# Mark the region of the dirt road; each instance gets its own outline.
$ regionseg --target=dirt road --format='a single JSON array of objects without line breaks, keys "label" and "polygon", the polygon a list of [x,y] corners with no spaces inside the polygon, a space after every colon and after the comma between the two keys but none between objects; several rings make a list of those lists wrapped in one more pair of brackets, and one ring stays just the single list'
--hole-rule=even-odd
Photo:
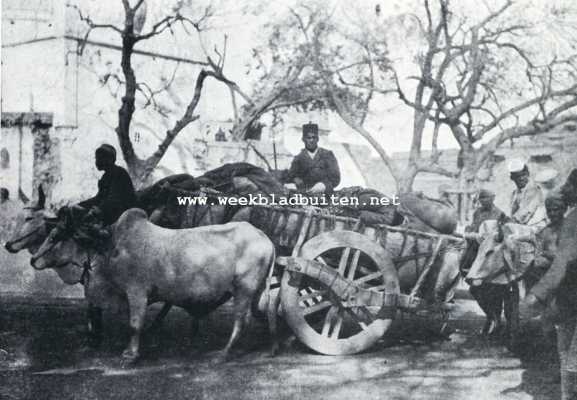
[{"label": "dirt road", "polygon": [[143,360],[133,368],[124,369],[119,366],[119,357],[128,335],[127,328],[108,315],[107,338],[101,351],[85,352],[82,346],[83,305],[81,301],[37,301],[33,304],[27,299],[0,299],[0,347],[7,351],[0,356],[0,399],[175,399],[402,399],[558,399],[558,385],[553,379],[557,367],[554,346],[540,335],[537,323],[526,327],[525,343],[520,354],[511,354],[499,341],[480,338],[477,333],[483,321],[477,306],[471,300],[458,300],[450,325],[455,330],[448,341],[434,334],[435,322],[410,318],[399,319],[386,337],[365,354],[343,357],[333,357],[314,354],[295,341],[286,340],[289,334],[285,327],[285,345],[280,355],[274,358],[268,356],[270,342],[265,324],[254,322],[231,362],[221,365],[212,363],[211,353],[223,347],[231,330],[230,308],[225,307],[202,323],[199,335],[190,342],[187,337],[189,319],[182,311],[172,310],[160,332],[147,334],[143,346]]}]

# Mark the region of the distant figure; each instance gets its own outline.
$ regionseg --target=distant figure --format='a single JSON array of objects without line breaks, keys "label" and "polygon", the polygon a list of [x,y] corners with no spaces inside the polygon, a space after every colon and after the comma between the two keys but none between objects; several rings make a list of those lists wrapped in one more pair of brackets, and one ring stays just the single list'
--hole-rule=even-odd
[{"label": "distant figure", "polygon": [[533,227],[537,231],[544,227],[547,223],[544,201],[543,195],[540,188],[531,180],[529,170],[526,164],[522,160],[514,159],[509,164],[510,179],[515,183],[516,187],[511,196],[511,217],[513,222]]},{"label": "distant figure", "polygon": [[227,141],[225,133],[222,129],[223,128],[219,128],[215,135],[215,141],[220,142],[225,142]]},{"label": "distant figure", "polygon": [[308,123],[302,126],[302,140],[305,147],[293,160],[290,168],[285,179],[286,187],[290,189],[297,189],[311,193],[331,193],[340,182],[340,172],[338,163],[332,151],[318,147],[319,136],[317,124]]},{"label": "distant figure", "polygon": [[558,183],[558,179],[559,173],[558,171],[552,168],[547,168],[538,172],[535,176],[535,182],[540,188],[543,194],[543,197],[546,199],[549,194],[553,192],[556,188]]},{"label": "distant figure", "polygon": [[4,187],[0,187],[0,241],[2,241],[5,235],[9,235],[12,229],[12,225],[15,221],[16,216],[18,212],[18,205],[12,200],[10,200],[10,193],[8,189]]}]

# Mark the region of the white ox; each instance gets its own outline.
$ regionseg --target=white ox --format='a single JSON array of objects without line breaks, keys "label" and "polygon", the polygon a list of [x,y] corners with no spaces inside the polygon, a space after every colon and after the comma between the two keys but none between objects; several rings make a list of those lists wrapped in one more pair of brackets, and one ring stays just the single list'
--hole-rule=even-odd
[{"label": "white ox", "polygon": [[[482,331],[490,334],[498,329],[503,307],[507,326],[507,333],[510,347],[516,345],[519,328],[519,313],[518,309],[521,284],[525,274],[531,266],[535,253],[535,228],[510,222],[499,227],[497,220],[484,221],[479,230],[481,242],[474,262],[464,280],[470,285],[472,293],[487,316],[485,327]],[[521,297],[525,296],[521,292]]]},{"label": "white ox", "polygon": [[509,284],[522,278],[533,261],[535,249],[534,243],[535,239],[535,229],[529,226],[512,223],[506,223],[501,228],[502,232],[500,234],[497,221],[491,220],[483,222],[479,230],[481,242],[474,262],[465,279],[470,284],[476,286],[482,283]]},{"label": "white ox", "polygon": [[[98,255],[74,239],[70,227],[60,226],[52,231],[32,259],[33,266],[37,269],[53,268],[58,269],[76,266],[78,271],[90,263],[93,269],[90,279],[99,283],[88,285],[95,291],[104,284],[114,287],[116,291],[128,300],[131,327],[133,331],[130,342],[123,354],[124,362],[133,362],[138,358],[140,336],[143,326],[147,304],[163,301],[182,307],[195,317],[204,316],[229,299],[234,297],[234,326],[229,341],[219,357],[225,360],[232,347],[239,338],[244,324],[264,287],[267,274],[272,268],[275,258],[274,245],[262,232],[245,222],[239,222],[188,229],[172,230],[159,227],[147,221],[147,214],[139,209],[130,209],[124,213],[111,228],[112,236],[106,248]],[[274,342],[272,350],[276,349],[275,322],[268,320]]]}]

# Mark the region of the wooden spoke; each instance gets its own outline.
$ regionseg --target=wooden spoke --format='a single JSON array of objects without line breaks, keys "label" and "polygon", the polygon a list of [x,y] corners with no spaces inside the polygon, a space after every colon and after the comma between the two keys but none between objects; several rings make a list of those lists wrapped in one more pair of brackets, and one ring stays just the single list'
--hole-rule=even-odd
[{"label": "wooden spoke", "polygon": [[372,323],[374,320],[375,319],[373,315],[366,307],[363,306],[358,308],[359,312],[360,311],[366,316],[369,323]]},{"label": "wooden spoke", "polygon": [[340,259],[339,264],[338,270],[339,274],[344,275],[346,270],[348,260],[350,253],[351,248],[350,247],[346,247],[343,251]]},{"label": "wooden spoke", "polygon": [[326,300],[307,308],[303,310],[303,315],[307,316],[308,315],[321,311],[331,306],[332,304],[330,301]]},{"label": "wooden spoke", "polygon": [[379,270],[379,272],[375,272],[362,277],[356,280],[354,280],[354,283],[359,284],[360,284],[371,281],[372,280],[382,278],[382,274]]},{"label": "wooden spoke", "polygon": [[356,249],[353,254],[351,264],[348,271],[345,276],[348,280],[353,280],[356,272],[360,255],[360,250]]},{"label": "wooden spoke", "polygon": [[[359,266],[358,267],[359,271],[364,275],[366,275],[371,274],[375,272],[375,270],[371,270],[366,267],[362,265],[361,265]],[[381,272],[379,271],[378,271],[379,273]]]},{"label": "wooden spoke", "polygon": [[319,256],[315,258],[315,260],[325,265],[329,265],[327,263],[322,256]]},{"label": "wooden spoke", "polygon": [[367,324],[359,318],[359,316],[350,308],[344,308],[345,312],[350,316],[352,320],[360,326],[363,330],[367,330],[368,328]]},{"label": "wooden spoke", "polygon": [[326,316],[324,322],[321,334],[323,336],[329,338],[337,339],[341,329],[343,320],[337,307],[333,306],[329,311]]},{"label": "wooden spoke", "polygon": [[341,311],[339,311],[336,318],[336,323],[333,329],[333,333],[332,333],[331,337],[335,339],[338,339],[342,326],[343,322],[343,318],[341,314]]}]

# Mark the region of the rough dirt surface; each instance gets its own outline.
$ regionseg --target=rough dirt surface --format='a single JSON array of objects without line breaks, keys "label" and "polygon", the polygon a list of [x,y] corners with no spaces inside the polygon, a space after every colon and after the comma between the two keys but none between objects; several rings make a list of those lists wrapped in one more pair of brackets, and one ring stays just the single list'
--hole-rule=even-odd
[{"label": "rough dirt surface", "polygon": [[[119,359],[129,331],[119,315],[106,315],[107,325],[106,339],[100,351],[85,351],[82,340],[84,310],[82,301],[0,297],[0,377],[0,399],[124,399],[316,399],[544,399],[559,399],[559,389],[555,377],[558,367],[553,343],[542,336],[538,324],[533,322],[526,326],[520,353],[512,354],[496,339],[483,339],[477,334],[483,322],[479,309],[471,300],[458,300],[449,325],[454,331],[448,340],[434,334],[435,321],[407,317],[398,320],[387,336],[366,353],[354,356],[336,357],[313,354],[298,342],[289,340],[288,328],[284,327],[284,346],[280,355],[274,358],[268,356],[270,341],[265,323],[256,321],[249,327],[232,360],[225,364],[213,364],[213,353],[224,346],[231,330],[230,306],[226,305],[201,323],[199,334],[191,340],[187,337],[189,317],[179,309],[172,310],[160,331],[147,333],[143,343],[142,360],[134,367],[121,369]],[[152,315],[160,309],[154,305],[148,314]]]}]

